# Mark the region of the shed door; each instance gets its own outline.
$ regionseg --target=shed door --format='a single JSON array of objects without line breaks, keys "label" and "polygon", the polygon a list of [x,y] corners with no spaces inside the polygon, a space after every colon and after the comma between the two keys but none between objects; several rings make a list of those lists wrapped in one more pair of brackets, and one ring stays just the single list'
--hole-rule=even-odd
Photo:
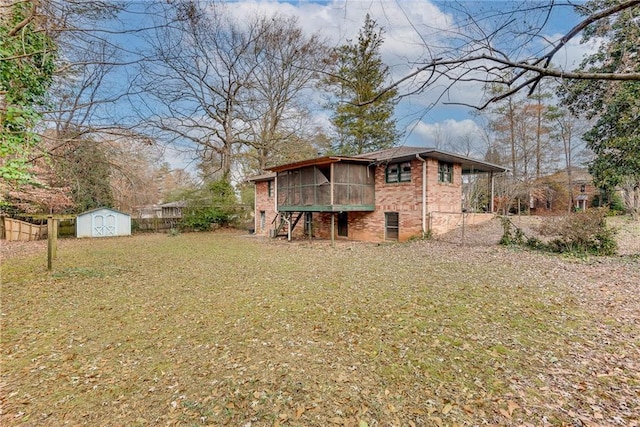
[{"label": "shed door", "polygon": [[101,215],[103,214],[96,214],[92,216],[92,236],[95,237],[116,236],[116,216],[113,214]]}]

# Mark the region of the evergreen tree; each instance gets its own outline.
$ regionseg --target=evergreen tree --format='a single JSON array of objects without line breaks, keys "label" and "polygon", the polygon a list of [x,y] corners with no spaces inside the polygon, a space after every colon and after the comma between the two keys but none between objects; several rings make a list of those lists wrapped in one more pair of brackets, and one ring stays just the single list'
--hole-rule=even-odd
[{"label": "evergreen tree", "polygon": [[354,155],[393,147],[401,136],[396,127],[396,121],[393,116],[397,93],[395,89],[381,93],[389,74],[389,69],[383,62],[379,52],[383,42],[383,31],[368,14],[363,27],[360,31],[357,42],[338,47],[334,52],[335,63],[333,76],[328,79],[328,83],[333,86],[338,99],[333,105],[334,113],[331,120],[338,135],[332,150],[343,155]]},{"label": "evergreen tree", "polygon": [[4,182],[12,186],[35,182],[28,159],[33,147],[38,143],[38,139],[32,129],[41,119],[36,107],[45,104],[45,97],[52,82],[55,65],[55,46],[52,39],[41,27],[41,20],[36,13],[38,5],[30,1],[25,1],[6,6],[7,10],[0,13],[0,176]]},{"label": "evergreen tree", "polygon": [[[609,192],[626,180],[633,179],[636,189],[640,184],[640,81],[574,80],[566,83],[560,90],[564,102],[574,114],[595,120],[595,125],[583,135],[588,148],[594,151],[595,157],[588,167],[598,187]],[[582,42],[585,43],[595,39],[604,40],[597,52],[586,57],[581,64],[581,71],[617,73],[640,71],[640,61],[638,49],[640,42],[640,27],[638,23],[640,16],[640,8],[634,7],[623,11],[609,18],[597,21],[585,29]],[[585,14],[613,5],[614,0],[593,0],[586,3],[583,10]]]}]

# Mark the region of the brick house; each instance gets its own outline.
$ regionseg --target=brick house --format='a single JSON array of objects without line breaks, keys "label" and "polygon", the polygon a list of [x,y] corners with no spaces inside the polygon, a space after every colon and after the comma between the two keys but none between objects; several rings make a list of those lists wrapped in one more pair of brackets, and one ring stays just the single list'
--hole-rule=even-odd
[{"label": "brick house", "polygon": [[592,206],[595,198],[599,195],[599,191],[595,186],[592,178],[588,171],[578,168],[571,169],[571,180],[569,183],[569,175],[566,170],[559,171],[550,175],[535,180],[530,191],[530,200],[529,204],[530,212],[535,215],[554,214],[563,214],[570,210],[584,210]]},{"label": "brick house", "polygon": [[369,241],[402,241],[429,233],[438,234],[454,229],[463,223],[470,224],[482,222],[494,217],[492,213],[468,213],[462,211],[463,175],[481,173],[489,175],[488,183],[493,183],[493,174],[506,172],[503,167],[435,149],[420,147],[398,147],[352,157],[328,156],[272,167],[270,173],[254,177],[249,180],[255,184],[255,234],[270,236],[285,235],[289,238],[299,237]]}]

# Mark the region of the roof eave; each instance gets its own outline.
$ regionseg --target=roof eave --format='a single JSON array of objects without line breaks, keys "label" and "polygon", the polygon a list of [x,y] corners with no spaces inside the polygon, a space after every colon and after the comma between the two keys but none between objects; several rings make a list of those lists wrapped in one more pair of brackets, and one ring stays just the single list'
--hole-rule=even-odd
[{"label": "roof eave", "polygon": [[336,156],[327,156],[316,158],[277,166],[267,169],[275,173],[298,169],[309,166],[322,166],[334,163],[343,162],[366,163],[372,163],[372,159],[367,159],[354,157]]}]

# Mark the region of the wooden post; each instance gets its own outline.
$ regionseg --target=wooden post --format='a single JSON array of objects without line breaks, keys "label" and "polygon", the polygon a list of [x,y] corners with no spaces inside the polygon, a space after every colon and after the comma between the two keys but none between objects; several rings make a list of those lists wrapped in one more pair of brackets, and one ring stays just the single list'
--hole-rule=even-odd
[{"label": "wooden post", "polygon": [[466,213],[463,209],[462,216],[462,244],[464,247],[465,243],[465,219]]},{"label": "wooden post", "polygon": [[52,271],[53,259],[57,259],[57,220],[53,218],[50,214],[47,218],[48,242],[48,254],[47,267],[49,271]]},{"label": "wooden post", "polygon": [[58,259],[57,254],[57,242],[59,223],[60,220],[54,217],[53,222],[53,230],[54,228],[53,235],[53,257],[56,261]]},{"label": "wooden post", "polygon": [[331,232],[330,230],[331,236],[331,246],[334,247],[335,245],[335,230],[334,232],[335,226],[335,212],[332,212],[331,215]]}]

